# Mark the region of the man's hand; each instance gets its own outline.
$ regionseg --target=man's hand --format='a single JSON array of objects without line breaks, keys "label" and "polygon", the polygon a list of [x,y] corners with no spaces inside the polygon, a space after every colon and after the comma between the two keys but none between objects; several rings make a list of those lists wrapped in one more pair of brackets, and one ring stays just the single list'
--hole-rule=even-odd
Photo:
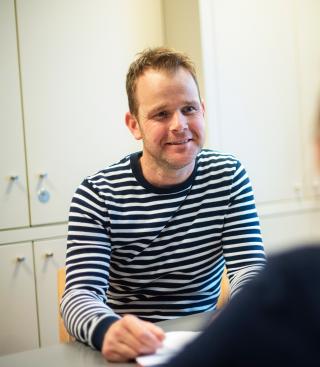
[{"label": "man's hand", "polygon": [[104,357],[110,361],[117,362],[124,362],[135,358],[139,355],[153,353],[157,348],[161,346],[165,335],[162,329],[155,325],[149,322],[141,320],[135,316],[131,315],[125,315],[125,316],[111,325],[105,334],[101,351]]}]

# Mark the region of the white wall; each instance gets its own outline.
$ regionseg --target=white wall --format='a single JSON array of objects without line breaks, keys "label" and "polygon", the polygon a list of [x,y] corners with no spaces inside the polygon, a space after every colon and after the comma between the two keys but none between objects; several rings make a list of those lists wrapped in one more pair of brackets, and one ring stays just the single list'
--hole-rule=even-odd
[{"label": "white wall", "polygon": [[197,75],[201,93],[205,94],[203,78],[204,78],[202,63],[202,51],[200,27],[200,20],[198,2],[193,0],[163,0],[164,35],[164,42],[169,46],[176,47],[180,50],[187,53],[191,58],[194,63],[197,70]]}]

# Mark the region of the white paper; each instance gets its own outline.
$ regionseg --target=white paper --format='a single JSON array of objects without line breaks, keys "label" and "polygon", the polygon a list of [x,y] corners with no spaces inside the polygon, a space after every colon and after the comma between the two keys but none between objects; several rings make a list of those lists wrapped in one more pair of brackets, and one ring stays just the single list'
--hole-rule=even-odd
[{"label": "white paper", "polygon": [[184,346],[192,341],[196,337],[200,334],[200,332],[188,331],[175,331],[171,332],[165,332],[165,338],[163,342],[163,346],[157,350],[155,354],[149,355],[140,356],[136,358],[137,363],[143,367],[156,366],[165,363],[169,359],[179,352]]}]

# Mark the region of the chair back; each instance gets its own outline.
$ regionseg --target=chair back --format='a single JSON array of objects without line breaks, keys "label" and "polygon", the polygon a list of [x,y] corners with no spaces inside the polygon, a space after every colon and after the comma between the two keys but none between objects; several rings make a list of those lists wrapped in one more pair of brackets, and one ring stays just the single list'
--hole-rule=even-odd
[{"label": "chair back", "polygon": [[219,297],[217,303],[217,309],[221,309],[226,303],[228,303],[230,295],[230,287],[229,280],[227,274],[227,270],[225,267],[224,269],[221,281],[221,288]]},{"label": "chair back", "polygon": [[59,341],[62,343],[70,342],[70,341],[74,340],[67,331],[64,325],[64,323],[60,314],[60,303],[64,292],[66,280],[66,272],[65,267],[58,269],[57,277],[58,293],[58,298],[59,312],[58,316],[59,322]]}]

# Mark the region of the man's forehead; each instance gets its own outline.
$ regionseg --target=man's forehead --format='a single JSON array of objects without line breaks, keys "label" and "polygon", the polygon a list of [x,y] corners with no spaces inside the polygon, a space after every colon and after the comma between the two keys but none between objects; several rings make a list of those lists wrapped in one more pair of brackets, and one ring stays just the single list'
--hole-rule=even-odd
[{"label": "man's forehead", "polygon": [[[185,67],[178,67],[171,70],[164,69],[148,68],[140,77],[137,81],[136,88],[136,100],[138,108],[141,112],[142,105],[149,110],[160,110],[163,108],[169,108],[170,102],[176,103],[177,99],[180,99],[179,104],[194,104],[198,102],[200,103],[200,98],[197,85],[191,73]],[[171,84],[170,78],[174,79]],[[147,93],[145,88],[152,88],[147,90]]]},{"label": "man's forehead", "polygon": [[176,66],[178,67],[166,68],[162,68],[149,67],[145,68],[143,72],[137,79],[137,81],[142,77],[147,75],[150,74],[157,74],[169,76],[174,76],[179,73],[182,72],[184,72],[188,74],[192,77],[192,75],[189,70],[182,66]]},{"label": "man's forehead", "polygon": [[190,86],[186,88],[194,88],[198,89],[197,83],[192,74],[186,69],[182,67],[173,70],[159,69],[150,68],[136,80],[136,85],[135,89],[136,97],[147,85],[151,87],[159,92],[164,92],[164,88],[177,88],[180,84],[180,88],[184,88],[188,85]]}]

